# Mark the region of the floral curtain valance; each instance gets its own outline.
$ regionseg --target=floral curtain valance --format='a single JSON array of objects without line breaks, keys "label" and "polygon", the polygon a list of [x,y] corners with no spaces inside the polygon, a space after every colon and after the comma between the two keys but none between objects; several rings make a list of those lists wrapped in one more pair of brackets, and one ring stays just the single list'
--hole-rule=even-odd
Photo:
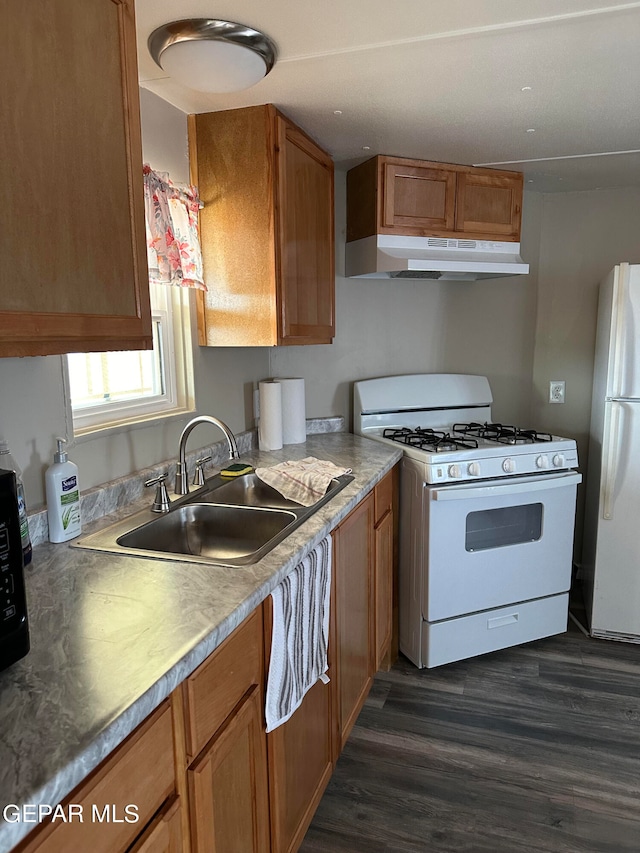
[{"label": "floral curtain valance", "polygon": [[196,187],[173,184],[167,173],[156,172],[146,163],[143,168],[147,249],[150,282],[161,284],[195,288],[203,290],[207,289],[203,279],[203,269],[198,230],[198,212],[201,206]]}]

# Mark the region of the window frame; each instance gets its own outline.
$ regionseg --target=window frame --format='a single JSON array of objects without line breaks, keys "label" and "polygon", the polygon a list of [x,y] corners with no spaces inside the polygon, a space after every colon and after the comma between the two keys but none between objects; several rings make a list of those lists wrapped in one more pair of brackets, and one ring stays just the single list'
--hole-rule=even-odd
[{"label": "window frame", "polygon": [[193,360],[191,326],[190,295],[186,288],[154,284],[150,284],[152,300],[152,324],[160,323],[161,346],[163,355],[165,390],[163,394],[85,406],[74,410],[71,395],[68,360],[67,356],[62,356],[64,385],[67,399],[68,423],[73,425],[73,436],[78,437],[156,421],[171,416],[176,416],[195,411],[195,399],[193,377]]}]

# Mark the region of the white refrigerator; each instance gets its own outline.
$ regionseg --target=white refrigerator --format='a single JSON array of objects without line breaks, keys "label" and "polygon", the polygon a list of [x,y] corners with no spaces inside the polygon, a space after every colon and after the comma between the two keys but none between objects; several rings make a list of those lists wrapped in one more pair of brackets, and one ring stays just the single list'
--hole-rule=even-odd
[{"label": "white refrigerator", "polygon": [[591,636],[640,643],[640,265],[617,265],[600,287],[587,480],[582,575]]}]

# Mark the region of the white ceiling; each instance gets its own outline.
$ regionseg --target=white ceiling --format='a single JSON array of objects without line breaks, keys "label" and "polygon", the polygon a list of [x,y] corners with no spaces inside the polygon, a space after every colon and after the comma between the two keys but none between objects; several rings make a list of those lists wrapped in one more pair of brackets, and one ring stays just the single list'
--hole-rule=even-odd
[{"label": "white ceiling", "polygon": [[[349,167],[377,153],[467,164],[502,165],[525,172],[526,189],[548,192],[640,185],[640,1],[623,3],[606,0],[394,0],[268,0],[136,0],[141,84],[185,112],[204,112],[272,102],[325,147],[338,165]],[[145,44],[149,35],[159,24],[190,17],[211,17],[239,22],[265,32],[278,46],[278,60],[272,72],[253,88],[235,94],[209,95],[175,84],[150,58]]]}]

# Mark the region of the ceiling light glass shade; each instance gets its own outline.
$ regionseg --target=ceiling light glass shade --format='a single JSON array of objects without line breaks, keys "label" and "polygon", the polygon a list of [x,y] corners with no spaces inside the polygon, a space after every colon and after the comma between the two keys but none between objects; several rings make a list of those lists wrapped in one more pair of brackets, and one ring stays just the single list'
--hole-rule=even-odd
[{"label": "ceiling light glass shade", "polygon": [[212,19],[190,19],[167,24],[153,31],[148,40],[149,51],[155,62],[171,77],[187,87],[198,91],[220,93],[239,91],[253,86],[269,73],[276,60],[276,46],[266,35],[240,24]]}]

